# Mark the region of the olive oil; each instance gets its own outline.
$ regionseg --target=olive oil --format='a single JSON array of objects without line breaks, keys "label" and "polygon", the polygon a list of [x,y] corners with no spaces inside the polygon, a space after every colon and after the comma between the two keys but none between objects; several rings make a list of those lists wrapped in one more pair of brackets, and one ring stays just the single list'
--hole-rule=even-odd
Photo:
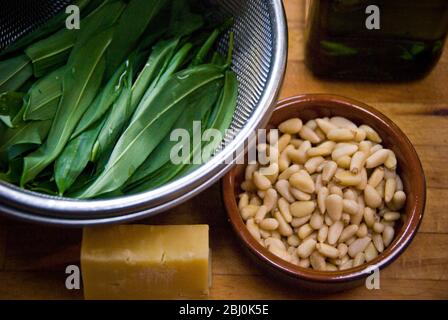
[{"label": "olive oil", "polygon": [[[436,64],[441,55],[448,29],[448,0],[427,0],[423,1],[405,0],[311,0],[309,4],[306,35],[306,63],[315,75],[330,78],[371,80],[384,81],[405,81],[419,79],[428,74]],[[372,21],[376,22],[372,28]]]}]

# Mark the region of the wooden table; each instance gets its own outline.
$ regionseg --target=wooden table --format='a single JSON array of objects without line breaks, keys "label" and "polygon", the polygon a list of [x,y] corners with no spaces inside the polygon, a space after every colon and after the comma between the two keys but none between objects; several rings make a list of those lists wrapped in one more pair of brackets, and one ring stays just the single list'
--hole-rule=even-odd
[{"label": "wooden table", "polygon": [[[219,183],[195,198],[179,207],[152,219],[148,219],[145,223],[187,224],[206,223],[211,227],[211,245],[213,252],[213,284],[210,299],[302,299],[306,298],[363,299],[369,298],[392,299],[415,299],[420,298],[433,299],[448,298],[448,168],[447,164],[448,152],[448,48],[434,71],[423,81],[405,84],[385,84],[347,83],[323,81],[314,78],[304,66],[302,45],[303,15],[304,0],[285,0],[289,26],[289,59],[287,73],[281,94],[282,98],[301,93],[335,93],[363,101],[377,108],[393,119],[404,131],[415,145],[424,167],[427,179],[428,195],[425,216],[419,232],[411,245],[399,259],[381,273],[381,290],[370,291],[363,287],[341,293],[329,295],[313,295],[277,282],[257,269],[241,248],[227,221]],[[25,224],[0,218],[0,299],[82,299],[82,290],[68,291],[65,287],[65,266],[78,256],[82,230],[52,228]]]}]

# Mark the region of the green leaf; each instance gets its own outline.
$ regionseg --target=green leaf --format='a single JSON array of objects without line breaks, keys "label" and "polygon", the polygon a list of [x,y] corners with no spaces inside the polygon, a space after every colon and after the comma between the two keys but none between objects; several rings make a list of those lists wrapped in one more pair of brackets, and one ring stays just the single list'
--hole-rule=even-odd
[{"label": "green leaf", "polygon": [[128,5],[117,22],[117,26],[114,35],[113,40],[107,53],[107,65],[106,78],[108,78],[114,73],[116,69],[134,49],[136,45],[151,21],[157,14],[165,4],[167,0],[132,0]]},{"label": "green leaf", "polygon": [[32,121],[30,122],[25,122],[17,128],[10,128],[6,129],[4,133],[0,137],[0,154],[6,154],[10,148],[16,145],[24,144],[28,144],[39,145],[43,142],[47,135],[49,131],[51,125],[51,121]]},{"label": "green leaf", "polygon": [[98,121],[96,125],[91,129],[84,132],[68,143],[64,150],[55,162],[55,181],[61,196],[70,188],[77,179],[88,164],[91,151],[99,133],[105,121]]},{"label": "green leaf", "polygon": [[204,20],[202,16],[198,14],[192,13],[189,1],[181,0],[173,0],[172,5],[170,25],[170,32],[171,36],[183,36],[188,35],[201,28],[204,24]]},{"label": "green leaf", "polygon": [[118,141],[104,170],[94,182],[82,192],[74,195],[80,198],[90,198],[119,189],[129,178],[151,153],[168,133],[175,122],[185,108],[190,103],[189,99],[198,91],[223,77],[221,68],[211,65],[205,65],[184,70],[171,77],[161,88],[159,92],[138,117],[133,120]]},{"label": "green leaf", "polygon": [[6,60],[0,62],[0,94],[8,91],[16,91],[31,77],[33,73],[30,59],[25,55],[21,55],[16,57]]},{"label": "green leaf", "polygon": [[199,65],[204,63],[206,58],[212,47],[215,43],[217,40],[220,33],[219,29],[215,29],[210,35],[199,50],[195,57],[194,58],[191,64],[192,66]]},{"label": "green leaf", "polygon": [[116,72],[100,92],[84,114],[77,126],[72,136],[74,138],[91,127],[95,123],[103,117],[107,112],[113,104],[119,95],[122,89],[122,80],[127,71],[124,63]]},{"label": "green leaf", "polygon": [[[186,130],[191,138],[193,135],[193,123],[197,121],[201,121],[211,109],[216,102],[218,95],[222,88],[223,82],[221,81],[217,81],[201,92],[195,100],[191,99],[191,103],[185,109],[182,116],[177,120],[172,129],[173,130],[179,129]],[[170,161],[170,156],[172,149],[179,143],[176,141],[172,141],[168,134],[129,180],[126,184],[130,185],[134,184],[146,178],[165,164]]]},{"label": "green leaf", "polygon": [[1,116],[5,116],[14,117],[19,111],[23,104],[23,100],[24,94],[19,92],[18,92],[11,91],[0,94],[0,114]]},{"label": "green leaf", "polygon": [[24,159],[24,170],[21,182],[22,186],[33,179],[52,162],[59,156],[68,141],[80,119],[96,95],[98,91],[102,81],[105,68],[105,62],[104,55],[112,39],[113,29],[108,29],[97,34],[85,43],[80,43],[78,48],[74,48],[69,60],[66,72],[63,79],[63,95],[46,143],[36,151]]},{"label": "green leaf", "polygon": [[[224,138],[227,129],[230,127],[237,104],[238,90],[238,82],[236,74],[232,71],[226,71],[223,93],[214,110],[210,118],[210,123],[208,124],[208,128],[218,130],[223,138]],[[202,158],[207,162],[222,141],[212,141],[204,147]]]},{"label": "green leaf", "polygon": [[153,50],[148,59],[144,67],[140,73],[134,84],[132,88],[132,105],[138,105],[142,99],[142,97],[148,95],[152,90],[155,85],[154,83],[148,90],[148,86],[158,78],[158,76],[164,69],[172,57],[175,49],[179,42],[179,38],[176,38],[164,41],[161,41],[154,46]]},{"label": "green leaf", "polygon": [[64,66],[54,71],[48,75],[36,81],[30,89],[25,97],[25,109],[23,117],[24,120],[46,120],[53,119],[56,113],[62,94],[62,83],[64,74],[66,70]]},{"label": "green leaf", "polygon": [[[35,42],[52,34],[58,30],[65,27],[65,23],[67,16],[64,9],[61,12],[53,17],[48,21],[34,31],[20,38],[0,53],[0,57],[15,51],[22,49],[30,44]],[[91,0],[78,0],[76,1],[72,1],[72,3],[78,6],[83,13],[86,12],[86,14],[91,11],[87,8]],[[97,1],[91,1],[94,2],[99,2]]]},{"label": "green leaf", "polygon": [[33,44],[26,48],[25,52],[32,62],[33,68],[34,77],[40,77],[62,66],[66,63],[72,49],[75,43],[77,35],[76,31],[67,29],[63,29],[52,36]]},{"label": "green leaf", "polygon": [[[106,118],[105,123],[100,132],[96,140],[94,150],[95,148],[95,155],[91,158],[94,163],[99,159],[106,159],[100,162],[107,162],[107,158],[109,155],[123,130],[125,125],[129,120],[133,112],[131,108],[132,83],[133,75],[132,64],[132,60],[128,65],[126,72],[123,88],[120,95],[114,104],[110,112]],[[100,169],[103,165],[99,164],[98,166]]]}]

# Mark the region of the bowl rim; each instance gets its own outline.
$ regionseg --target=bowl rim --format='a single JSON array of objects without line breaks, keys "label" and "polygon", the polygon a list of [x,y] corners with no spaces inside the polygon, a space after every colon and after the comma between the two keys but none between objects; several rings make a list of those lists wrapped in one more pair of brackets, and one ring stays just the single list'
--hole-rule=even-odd
[{"label": "bowl rim", "polygon": [[286,68],[287,56],[288,33],[284,8],[281,0],[269,1],[268,7],[272,22],[273,48],[271,59],[272,66],[263,92],[253,113],[244,127],[238,132],[238,136],[214,157],[197,169],[187,175],[156,189],[137,194],[108,199],[90,200],[81,200],[55,197],[25,190],[0,180],[0,214],[4,214],[17,219],[35,223],[75,227],[103,224],[127,222],[148,217],[167,210],[184,202],[207,188],[220,179],[232,167],[231,162],[233,155],[247,140],[251,132],[266,125],[277,99],[283,80]]},{"label": "bowl rim", "polygon": [[409,139],[404,133],[393,121],[376,109],[364,103],[338,95],[324,94],[302,94],[304,95],[293,96],[279,101],[274,113],[286,108],[295,107],[302,105],[324,105],[331,108],[332,105],[341,105],[345,107],[356,109],[375,121],[387,126],[397,135],[401,137],[400,149],[406,149],[419,171],[414,173],[412,183],[415,191],[415,205],[407,211],[409,218],[396,235],[392,243],[377,257],[371,261],[360,266],[341,271],[319,271],[300,267],[286,261],[274,255],[254,239],[247,229],[239,213],[235,193],[235,166],[225,176],[222,181],[222,188],[224,201],[229,220],[235,232],[244,245],[260,260],[282,273],[294,278],[323,283],[336,283],[359,280],[370,275],[374,268],[382,269],[397,259],[409,245],[419,229],[424,212],[426,201],[426,184],[424,172],[418,155]]}]

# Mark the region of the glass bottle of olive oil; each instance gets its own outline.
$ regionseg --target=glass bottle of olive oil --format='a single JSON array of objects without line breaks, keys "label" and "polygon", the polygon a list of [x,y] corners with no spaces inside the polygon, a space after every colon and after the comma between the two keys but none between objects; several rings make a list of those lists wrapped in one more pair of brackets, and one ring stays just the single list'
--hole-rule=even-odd
[{"label": "glass bottle of olive oil", "polygon": [[306,37],[306,63],[315,75],[332,78],[373,80],[382,81],[405,81],[418,79],[423,77],[430,72],[440,58],[448,30],[448,0],[309,0],[308,7]]}]

